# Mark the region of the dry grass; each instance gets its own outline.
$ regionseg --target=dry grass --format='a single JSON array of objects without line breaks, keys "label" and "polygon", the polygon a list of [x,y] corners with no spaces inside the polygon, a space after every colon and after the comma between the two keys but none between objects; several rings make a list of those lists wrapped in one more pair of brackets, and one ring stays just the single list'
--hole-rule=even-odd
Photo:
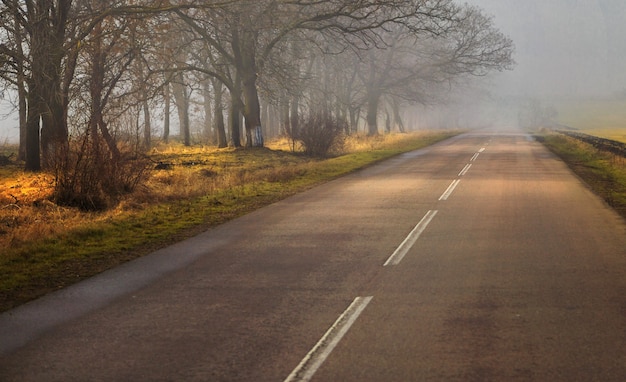
[{"label": "dry grass", "polygon": [[160,146],[152,150],[151,157],[156,162],[167,163],[167,169],[153,171],[147,183],[132,194],[123,199],[115,209],[99,213],[84,212],[74,208],[64,208],[49,201],[53,193],[54,181],[52,175],[25,173],[15,166],[0,173],[0,249],[14,247],[32,241],[62,233],[85,224],[125,214],[133,214],[151,205],[201,197],[226,189],[236,189],[246,184],[260,181],[279,182],[297,176],[305,171],[309,160],[303,157],[279,151],[263,150],[251,150],[215,149],[207,147],[186,147],[176,144]]},{"label": "dry grass", "polygon": [[29,174],[17,171],[14,178],[9,177],[0,179],[0,248],[14,247],[26,242],[32,241],[55,234],[82,223],[85,219],[78,211],[57,206],[48,200],[52,194],[54,180],[50,174]]},{"label": "dry grass", "polygon": [[[146,184],[120,202],[114,209],[98,213],[81,211],[77,209],[58,206],[49,201],[53,191],[54,181],[52,175],[24,173],[16,165],[2,167],[0,174],[0,250],[19,246],[26,243],[57,235],[95,221],[104,221],[120,215],[132,215],[151,205],[201,197],[227,189],[236,192],[238,187],[257,182],[283,182],[305,174],[316,161],[302,156],[299,147],[292,153],[292,142],[286,137],[269,142],[267,149],[238,150],[230,148],[222,149],[207,147],[186,147],[179,144],[158,145],[150,153],[152,160],[163,165],[166,169],[154,170]],[[406,135],[385,135],[377,137],[354,136],[347,139],[344,148],[344,152],[364,152],[397,145],[406,139]]]}]

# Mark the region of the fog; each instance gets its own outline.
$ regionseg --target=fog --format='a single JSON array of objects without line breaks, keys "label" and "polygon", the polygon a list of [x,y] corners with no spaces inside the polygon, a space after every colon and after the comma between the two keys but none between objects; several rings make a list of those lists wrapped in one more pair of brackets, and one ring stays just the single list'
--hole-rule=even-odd
[{"label": "fog", "polygon": [[0,100],[0,145],[7,143],[17,143],[19,140],[19,132],[18,128],[19,124],[17,114],[14,110],[13,106],[6,100]]},{"label": "fog", "polygon": [[[515,47],[514,59],[516,64],[513,70],[500,73],[473,82],[473,87],[451,96],[451,103],[437,107],[430,116],[427,109],[419,108],[417,113],[427,113],[427,117],[421,127],[430,125],[468,128],[492,126],[501,127],[530,126],[528,115],[530,109],[539,107],[543,110],[554,110],[555,117],[546,123],[586,128],[590,125],[601,125],[611,112],[611,127],[626,127],[625,113],[617,111],[626,101],[626,0],[463,0],[469,4],[482,8],[486,14],[492,16],[496,27],[513,40]],[[596,109],[587,116],[588,106]],[[585,115],[585,120],[578,120],[579,115]],[[599,104],[608,105],[604,108],[598,108]],[[597,115],[598,110],[606,115]],[[572,116],[572,110],[579,111]]]},{"label": "fog", "polygon": [[468,0],[469,4],[477,5],[495,18],[496,26],[515,41],[516,51],[515,58],[517,65],[514,71],[498,76],[499,91],[505,94],[544,98],[608,97],[623,94],[626,90],[626,1],[617,0]]}]

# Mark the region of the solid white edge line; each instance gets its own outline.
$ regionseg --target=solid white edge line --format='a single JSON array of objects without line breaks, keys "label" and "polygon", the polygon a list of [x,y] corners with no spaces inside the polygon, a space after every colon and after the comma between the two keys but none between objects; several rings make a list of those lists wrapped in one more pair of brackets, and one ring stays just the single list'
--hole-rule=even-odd
[{"label": "solid white edge line", "polygon": [[459,183],[460,183],[460,179],[456,179],[458,180],[454,180],[447,189],[441,196],[439,199],[439,201],[447,200]]},{"label": "solid white edge line", "polygon": [[458,175],[459,176],[464,176],[469,170],[472,166],[472,164],[467,164],[463,169]]},{"label": "solid white edge line", "polygon": [[415,227],[382,266],[395,265],[399,264],[409,250],[411,248],[422,233],[438,212],[437,210],[429,210],[419,223]]},{"label": "solid white edge line", "polygon": [[366,307],[373,298],[373,296],[367,297],[357,297],[328,330],[324,335],[302,360],[299,364],[283,382],[309,381],[327,358]]}]

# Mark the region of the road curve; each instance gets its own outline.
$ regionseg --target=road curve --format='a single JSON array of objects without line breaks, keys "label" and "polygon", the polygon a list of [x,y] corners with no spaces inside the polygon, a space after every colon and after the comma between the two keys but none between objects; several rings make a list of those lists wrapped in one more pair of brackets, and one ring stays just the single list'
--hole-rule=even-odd
[{"label": "road curve", "polygon": [[446,381],[623,381],[626,375],[626,224],[545,148],[523,132],[486,130],[461,135],[425,149],[402,155],[280,202],[178,244],[0,315],[0,381]]}]

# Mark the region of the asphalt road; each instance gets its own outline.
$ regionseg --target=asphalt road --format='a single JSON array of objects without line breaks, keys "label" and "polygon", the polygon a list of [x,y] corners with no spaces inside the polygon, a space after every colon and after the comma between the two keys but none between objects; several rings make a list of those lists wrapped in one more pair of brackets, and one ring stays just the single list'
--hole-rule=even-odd
[{"label": "asphalt road", "polygon": [[466,134],[419,151],[409,153],[282,201],[183,242],[16,309],[0,315],[0,381],[389,381],[626,381],[626,224],[551,154],[523,132],[491,130]]}]

